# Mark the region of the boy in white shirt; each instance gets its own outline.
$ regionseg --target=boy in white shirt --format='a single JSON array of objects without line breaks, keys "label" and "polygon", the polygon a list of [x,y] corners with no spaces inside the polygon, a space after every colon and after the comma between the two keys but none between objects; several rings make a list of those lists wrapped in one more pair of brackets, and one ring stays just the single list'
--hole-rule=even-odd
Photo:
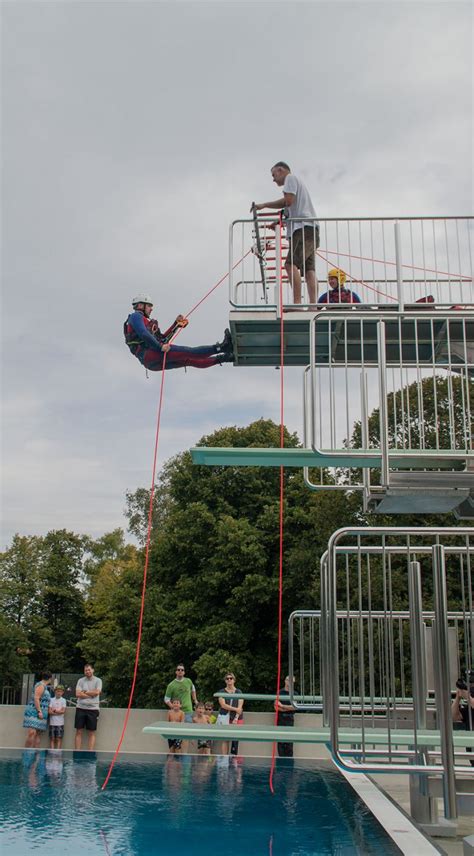
[{"label": "boy in white shirt", "polygon": [[50,703],[49,710],[49,725],[50,749],[62,749],[62,741],[64,734],[64,714],[67,706],[66,701],[63,696],[64,692],[64,685],[57,685],[55,689],[55,694]]}]

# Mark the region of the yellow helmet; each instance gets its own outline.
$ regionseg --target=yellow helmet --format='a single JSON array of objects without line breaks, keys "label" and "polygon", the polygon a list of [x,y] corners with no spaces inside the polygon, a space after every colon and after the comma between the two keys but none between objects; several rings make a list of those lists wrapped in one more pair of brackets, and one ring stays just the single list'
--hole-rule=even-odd
[{"label": "yellow helmet", "polygon": [[327,276],[328,280],[332,277],[336,277],[338,280],[339,286],[344,286],[346,280],[346,276],[345,272],[337,268],[333,268],[328,272]]}]

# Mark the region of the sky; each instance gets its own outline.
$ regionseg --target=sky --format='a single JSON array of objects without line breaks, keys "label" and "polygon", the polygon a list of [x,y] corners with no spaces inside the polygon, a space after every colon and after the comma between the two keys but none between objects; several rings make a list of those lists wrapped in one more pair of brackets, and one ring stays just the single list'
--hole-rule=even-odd
[{"label": "sky", "polygon": [[[96,537],[125,524],[125,492],[150,485],[160,374],[148,377],[123,343],[122,326],[134,294],[148,291],[155,299],[154,315],[165,329],[179,312],[186,313],[228,270],[228,223],[247,215],[250,201],[276,198],[269,167],[282,158],[306,182],[319,217],[469,214],[472,210],[472,5],[454,0],[331,0],[327,2],[151,2],[6,0],[1,4],[2,28],[2,441],[2,550],[16,533],[31,535],[64,528]],[[245,425],[261,417],[279,420],[279,373],[272,369],[226,367],[167,372],[158,465],[224,425]],[[198,309],[180,340],[186,346],[220,340],[230,315],[225,283]],[[302,435],[301,369],[287,371],[285,422]]]}]

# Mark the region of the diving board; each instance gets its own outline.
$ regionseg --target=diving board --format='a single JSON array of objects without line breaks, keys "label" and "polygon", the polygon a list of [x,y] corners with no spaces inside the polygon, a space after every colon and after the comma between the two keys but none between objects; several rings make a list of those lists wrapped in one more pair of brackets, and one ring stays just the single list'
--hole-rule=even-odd
[{"label": "diving board", "polygon": [[[251,742],[282,742],[318,744],[330,745],[331,740],[330,729],[326,727],[316,728],[284,727],[260,725],[202,725],[195,723],[172,723],[157,721],[143,728],[143,733],[158,734],[164,738],[177,739],[204,739],[214,741],[224,741],[235,740]],[[440,731],[418,730],[416,734],[413,730],[363,729],[342,729],[338,730],[338,742],[350,746],[363,744],[383,747],[406,746],[417,746],[436,750],[440,745]],[[453,731],[453,747],[461,749],[474,746],[474,732]]]},{"label": "diving board", "polygon": [[[351,449],[346,452],[316,451],[306,448],[302,448],[218,447],[197,446],[190,449],[194,464],[209,466],[231,466],[242,467],[249,466],[307,468],[342,467],[376,468],[381,466],[382,453],[378,450]],[[474,465],[474,455],[469,458],[464,451],[423,450],[422,454],[419,450],[402,450],[389,452],[389,466],[394,469],[427,468],[431,466],[435,469],[452,468],[457,466],[463,471],[467,459]]]}]

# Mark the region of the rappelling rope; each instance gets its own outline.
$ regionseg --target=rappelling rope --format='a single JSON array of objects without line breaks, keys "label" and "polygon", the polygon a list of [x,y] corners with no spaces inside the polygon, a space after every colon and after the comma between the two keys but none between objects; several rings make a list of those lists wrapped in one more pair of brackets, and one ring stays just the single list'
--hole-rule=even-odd
[{"label": "rappelling rope", "polygon": [[[382,291],[360,279],[358,279],[348,272],[339,266],[338,269],[346,275],[351,281],[359,284],[374,292],[387,298],[391,300],[397,301],[397,298]],[[331,264],[330,260],[319,250],[315,253],[329,265]]]},{"label": "rappelling rope", "polygon": [[[278,724],[278,705],[280,696],[281,672],[282,628],[283,571],[283,534],[284,512],[284,467],[280,466],[279,518],[279,578],[278,601],[278,633],[277,656],[277,680],[274,725]],[[283,278],[280,273],[280,292],[279,296],[280,314],[280,449],[284,449],[284,323],[283,300]],[[270,792],[274,794],[273,780],[276,758],[276,744],[272,743],[272,755],[269,782]],[[282,218],[280,214],[280,230]]]},{"label": "rappelling rope", "polygon": [[[457,273],[452,273],[435,269],[431,269],[423,266],[418,266],[405,263],[401,263],[401,267],[427,272],[450,277],[453,279],[458,279],[468,281],[472,281],[472,276],[469,276]],[[329,254],[359,260],[372,262],[387,265],[396,266],[397,262],[386,260],[368,257],[359,256],[354,254],[344,253],[337,250],[333,251],[325,248],[325,252]]]},{"label": "rappelling rope", "polygon": [[[148,571],[152,527],[156,472],[162,411],[163,405],[166,362],[166,352],[163,352],[163,364],[161,372],[161,382],[156,425],[149,507],[147,533],[145,549],[145,557],[142,584],[138,631],[132,683],[126,712],[121,734],[101,790],[105,790],[107,786],[121,748],[125,735],[132,705],[136,683],[141,645],[146,590]],[[184,317],[188,318],[227,278],[229,274],[228,271],[189,311]],[[250,254],[250,250],[232,267],[232,271]],[[181,331],[181,327],[174,335],[171,341],[174,341]]]},{"label": "rappelling rope", "polygon": [[141,643],[146,590],[149,561],[155,487],[155,480],[163,400],[166,360],[166,353],[164,353],[160,392],[156,426],[150,494],[144,568],[143,574],[137,642],[132,683],[126,713],[122,730],[116,749],[101,790],[106,788],[124,739],[129,717],[135,689]]}]

